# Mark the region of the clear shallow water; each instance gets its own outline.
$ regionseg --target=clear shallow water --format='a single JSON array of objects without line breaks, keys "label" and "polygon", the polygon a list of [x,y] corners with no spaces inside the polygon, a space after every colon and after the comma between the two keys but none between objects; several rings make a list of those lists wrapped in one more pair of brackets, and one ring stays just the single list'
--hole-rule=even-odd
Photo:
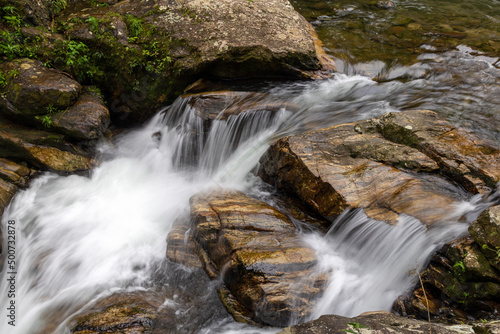
[{"label": "clear shallow water", "polygon": [[[369,118],[408,107],[427,84],[422,79],[378,83],[365,76],[339,75],[334,79],[321,82],[291,84],[270,89],[265,100],[269,102],[285,101],[299,107],[294,111],[287,110],[256,112],[231,116],[226,120],[216,120],[205,140],[200,135],[203,124],[185,100],[178,99],[165,116],[160,113],[141,129],[124,135],[114,143],[102,143],[100,150],[105,161],[87,177],[75,175],[64,177],[48,173],[35,180],[30,188],[19,193],[4,214],[2,224],[13,218],[18,224],[16,245],[17,267],[17,324],[14,330],[5,322],[0,322],[0,333],[67,333],[70,317],[91,307],[94,301],[113,293],[151,291],[164,300],[161,312],[168,318],[169,329],[176,333],[254,333],[277,332],[235,323],[218,300],[215,290],[218,282],[209,282],[204,275],[169,263],[165,259],[165,240],[174,220],[189,210],[189,198],[197,192],[219,186],[247,191],[258,197],[267,197],[260,181],[249,173],[255,167],[271,141],[285,135],[334,124]],[[411,285],[412,277],[409,272],[422,266],[430,252],[438,245],[465,231],[467,224],[456,222],[464,213],[477,211],[482,204],[479,197],[457,202],[457,212],[450,212],[450,221],[439,230],[427,232],[418,221],[405,216],[397,228],[369,220],[360,213],[339,219],[352,222],[344,227],[335,225],[325,237],[310,231],[304,234],[304,242],[312,245],[319,253],[319,270],[332,273],[330,285],[324,297],[318,301],[313,317],[333,312],[352,316],[367,310],[390,309],[395,298]],[[5,275],[0,286],[1,309],[5,310],[8,302]],[[366,254],[370,254],[381,261],[370,261]]]}]

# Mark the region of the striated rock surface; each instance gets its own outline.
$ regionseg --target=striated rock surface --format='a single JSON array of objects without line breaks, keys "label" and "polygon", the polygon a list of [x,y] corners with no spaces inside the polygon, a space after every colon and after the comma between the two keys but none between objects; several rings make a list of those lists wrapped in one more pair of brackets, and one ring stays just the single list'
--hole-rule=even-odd
[{"label": "striated rock surface", "polygon": [[20,161],[25,161],[37,168],[44,170],[50,170],[62,172],[73,172],[86,170],[92,167],[92,160],[76,150],[74,146],[64,141],[64,137],[61,135],[53,134],[45,131],[28,128],[0,119],[0,157]]},{"label": "striated rock surface", "polygon": [[190,216],[184,217],[184,216],[175,220],[167,238],[167,249],[166,256],[170,261],[181,264],[187,267],[194,268],[202,268],[203,266],[196,253],[196,246],[192,235],[189,230],[190,226]]},{"label": "striated rock surface", "polygon": [[292,318],[303,319],[311,313],[311,300],[322,291],[326,276],[313,274],[316,258],[315,252],[301,244],[294,225],[288,218],[269,205],[238,192],[216,192],[209,194],[198,194],[191,199],[191,212],[193,236],[198,254],[207,273],[213,278],[220,276],[224,284],[219,294],[224,304],[237,320],[254,322],[265,325],[278,326],[285,326]]},{"label": "striated rock surface", "polygon": [[398,113],[390,113],[374,119],[331,127],[281,139],[273,145],[261,159],[261,167],[259,173],[263,179],[289,194],[299,198],[320,214],[326,217],[339,215],[346,207],[362,207],[369,217],[394,223],[401,212],[415,217],[428,225],[446,219],[454,202],[467,196],[455,183],[473,193],[485,193],[490,191],[500,179],[500,152],[498,145],[480,140],[471,134],[456,128],[430,111],[415,110]]},{"label": "striated rock surface", "polygon": [[336,315],[325,315],[316,320],[286,328],[278,333],[281,334],[318,334],[341,333],[385,334],[401,333],[404,334],[418,334],[422,333],[449,334],[482,333],[497,333],[500,328],[500,323],[480,323],[472,325],[446,325],[434,323],[430,324],[425,321],[418,320],[402,317],[386,312],[381,311],[379,312],[368,312],[354,318],[348,318]]}]

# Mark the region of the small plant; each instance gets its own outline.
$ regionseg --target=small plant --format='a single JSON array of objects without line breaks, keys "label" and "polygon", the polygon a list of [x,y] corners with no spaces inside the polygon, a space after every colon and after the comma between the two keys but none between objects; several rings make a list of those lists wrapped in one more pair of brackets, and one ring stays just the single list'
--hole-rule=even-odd
[{"label": "small plant", "polygon": [[11,60],[22,54],[22,49],[19,43],[17,34],[12,32],[7,31],[3,31],[1,35],[0,48],[0,54],[4,55],[10,60]]},{"label": "small plant", "polygon": [[466,269],[464,264],[463,261],[459,261],[455,263],[453,267],[455,268],[453,269],[457,269],[459,270],[463,273],[465,273]]},{"label": "small plant", "polygon": [[96,18],[92,16],[90,16],[85,22],[89,24],[90,29],[93,33],[97,33],[99,30],[99,20]]},{"label": "small plant", "polygon": [[45,127],[50,128],[53,124],[52,118],[48,115],[45,115],[42,119],[42,123]]},{"label": "small plant", "polygon": [[5,88],[7,86],[8,82],[8,80],[3,72],[3,71],[0,70],[0,86],[1,88]]},{"label": "small plant", "polygon": [[363,325],[357,322],[353,322],[351,323],[347,323],[353,328],[351,329],[346,329],[340,330],[349,333],[355,334],[359,334],[361,328],[368,328],[368,326]]},{"label": "small plant", "polygon": [[142,20],[132,15],[127,15],[125,18],[125,22],[126,22],[130,37],[134,38],[135,37],[139,37],[139,36],[143,31]]},{"label": "small plant", "polygon": [[46,110],[48,114],[51,114],[56,112],[57,111],[57,107],[56,109],[53,105],[50,105],[46,107]]},{"label": "small plant", "polygon": [[54,14],[56,14],[56,15],[66,8],[67,4],[67,1],[65,0],[52,0],[52,2],[54,10]]},{"label": "small plant", "polygon": [[2,10],[4,14],[3,19],[7,24],[8,25],[16,29],[17,30],[22,24],[22,20],[20,16],[17,11],[17,8],[11,5],[7,5],[2,7]]},{"label": "small plant", "polygon": [[500,261],[500,247],[495,247],[495,249],[493,249],[486,244],[482,245],[482,247],[483,250],[488,250],[495,253],[495,259],[497,262]]},{"label": "small plant", "polygon": [[90,1],[93,6],[101,7],[105,7],[109,6],[109,4],[105,2],[103,3],[99,2],[96,0],[92,0]]}]

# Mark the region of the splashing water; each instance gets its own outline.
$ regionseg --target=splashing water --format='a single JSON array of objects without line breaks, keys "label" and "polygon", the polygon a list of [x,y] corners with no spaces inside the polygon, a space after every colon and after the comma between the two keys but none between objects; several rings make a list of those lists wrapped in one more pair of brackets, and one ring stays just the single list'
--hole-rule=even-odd
[{"label": "splashing water", "polygon": [[[208,132],[188,102],[188,98],[178,99],[170,108],[165,118],[161,112],[143,128],[122,136],[114,145],[102,144],[99,149],[106,160],[87,177],[74,175],[65,177],[47,173],[33,181],[29,189],[19,192],[5,212],[1,223],[4,231],[9,220],[16,220],[16,327],[9,326],[5,320],[0,323],[0,333],[25,333],[68,332],[71,316],[82,311],[95,300],[114,292],[155,289],[158,285],[155,276],[177,276],[175,267],[165,263],[165,240],[175,219],[189,209],[189,198],[197,192],[220,186],[246,191],[255,186],[255,177],[248,175],[272,141],[280,137],[315,128],[372,117],[401,108],[406,102],[404,95],[421,86],[422,82],[378,84],[362,76],[349,77],[340,75],[333,79],[319,83],[297,84],[270,90],[267,99],[271,101],[290,101],[299,106],[298,110],[256,111],[215,119]],[[314,316],[333,312],[351,316],[366,310],[387,309],[395,298],[412,283],[407,270],[420,267],[436,245],[463,232],[466,224],[450,224],[437,231],[426,231],[420,223],[410,217],[402,217],[400,225],[393,227],[369,220],[360,212],[342,216],[327,235],[308,234],[303,238],[317,250],[320,260],[319,270],[332,272],[332,278],[326,294],[317,304]],[[178,333],[263,332],[247,325],[236,324],[228,315],[209,315],[223,306],[204,307],[207,314],[195,329],[178,326]],[[0,290],[0,308],[4,313],[9,305],[8,270],[4,264]],[[199,319],[199,311],[189,311],[189,305],[178,305],[175,298],[166,297],[165,305],[170,305],[183,321],[197,323],[181,317],[185,313]]]}]

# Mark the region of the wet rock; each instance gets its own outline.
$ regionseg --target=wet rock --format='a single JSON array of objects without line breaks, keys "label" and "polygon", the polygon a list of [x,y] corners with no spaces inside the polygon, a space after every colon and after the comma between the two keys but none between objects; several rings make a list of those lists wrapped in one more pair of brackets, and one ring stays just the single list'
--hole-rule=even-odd
[{"label": "wet rock", "polygon": [[201,268],[202,264],[196,253],[196,247],[191,233],[190,232],[190,220],[189,216],[185,217],[184,216],[175,220],[167,238],[167,249],[166,256],[170,261],[181,264],[187,267],[194,268]]},{"label": "wet rock", "polygon": [[157,311],[162,301],[149,293],[137,293],[133,294],[112,296],[98,302],[86,315],[80,316],[73,321],[71,333],[85,334],[98,333],[118,333],[125,334],[148,333],[152,332],[153,323],[157,315]]},{"label": "wet rock", "polygon": [[500,271],[490,265],[478,244],[470,236],[452,242],[444,246],[433,256],[429,265],[421,274],[422,284],[418,283],[410,295],[406,297],[400,297],[394,308],[401,314],[416,315],[422,318],[427,318],[428,308],[431,316],[449,320],[464,321],[471,318],[484,319],[495,318],[500,310]]},{"label": "wet rock", "polygon": [[52,123],[51,129],[64,134],[71,138],[78,140],[88,140],[97,139],[103,137],[110,123],[110,114],[101,97],[90,88],[86,87],[73,105],[65,110],[55,113],[51,115]]},{"label": "wet rock", "polygon": [[65,141],[63,136],[39,130],[29,128],[15,124],[0,118],[0,157],[14,160],[25,161],[38,169],[62,172],[72,172],[88,170],[94,162],[81,152],[77,151],[75,147]]},{"label": "wet rock", "polygon": [[50,109],[65,109],[75,102],[80,92],[81,88],[80,84],[66,75],[55,70],[46,68],[40,61],[28,59],[20,59],[2,65],[2,70],[6,73],[14,73],[4,90],[6,99],[2,99],[0,102],[1,111],[5,114],[17,116],[28,115],[36,115],[47,114]]},{"label": "wet rock", "polygon": [[479,245],[492,266],[500,270],[500,206],[496,205],[486,210],[473,222],[469,228],[469,232],[473,238]]},{"label": "wet rock", "polygon": [[262,158],[259,173],[263,179],[289,194],[299,198],[324,217],[335,217],[348,207],[363,208],[368,217],[393,223],[397,220],[399,214],[404,213],[415,217],[424,223],[431,224],[447,219],[451,206],[454,202],[468,196],[455,183],[474,193],[489,192],[500,178],[500,150],[492,143],[484,142],[438,118],[435,113],[428,111],[407,111],[399,113],[390,113],[375,119],[331,127],[281,139],[273,145]]},{"label": "wet rock", "polygon": [[5,208],[6,208],[17,191],[18,187],[0,178],[0,218],[3,213]]},{"label": "wet rock", "polygon": [[227,290],[221,290],[220,295],[224,304],[236,319],[255,322],[263,325],[280,326],[286,325],[292,318],[303,319],[310,314],[314,297],[321,293],[326,279],[323,275],[314,274],[313,269],[317,261],[314,251],[302,245],[292,222],[285,216],[269,205],[238,192],[217,192],[209,194],[198,194],[191,199],[191,213],[193,234],[199,256],[208,274],[214,278],[220,275]]},{"label": "wet rock", "polygon": [[28,185],[30,177],[36,174],[36,171],[8,160],[6,159],[0,158],[0,178],[15,185],[22,187],[26,187]]},{"label": "wet rock", "polygon": [[183,95],[191,107],[196,111],[196,115],[202,120],[204,132],[207,132],[211,126],[214,120],[226,120],[232,115],[236,116],[242,113],[261,112],[275,113],[283,108],[290,110],[296,110],[298,107],[289,103],[272,101],[267,94],[256,92],[222,91],[214,91],[195,94],[187,94]]},{"label": "wet rock", "polygon": [[[429,323],[425,321],[406,318],[395,315],[387,312],[380,311],[378,312],[370,312],[364,313],[357,317],[351,318],[344,317],[337,315],[325,315],[316,320],[285,328],[278,334],[317,334],[338,333],[347,332],[352,333],[375,334],[388,334],[397,333],[412,334],[429,333]],[[432,333],[441,334],[457,334],[465,332],[449,326],[434,323],[431,325]],[[470,325],[467,329],[472,329]],[[471,334],[471,331],[466,332]]]}]

